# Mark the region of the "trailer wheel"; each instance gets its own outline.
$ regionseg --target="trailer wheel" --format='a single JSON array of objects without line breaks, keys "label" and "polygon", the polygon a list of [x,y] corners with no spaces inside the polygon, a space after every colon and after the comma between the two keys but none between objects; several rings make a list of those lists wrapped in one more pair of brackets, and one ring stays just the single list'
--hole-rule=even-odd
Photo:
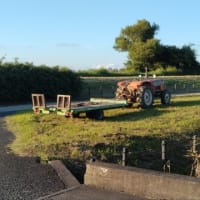
[{"label": "trailer wheel", "polygon": [[94,110],[86,112],[86,116],[91,119],[102,120],[104,119],[104,114],[103,110]]},{"label": "trailer wheel", "polygon": [[81,113],[75,113],[77,114],[73,113],[72,116],[74,118],[78,118],[80,114]]},{"label": "trailer wheel", "polygon": [[130,108],[133,106],[133,103],[127,102],[127,106],[125,107]]},{"label": "trailer wheel", "polygon": [[97,110],[96,113],[95,119],[99,120],[103,120],[104,118],[104,111],[102,110]]}]

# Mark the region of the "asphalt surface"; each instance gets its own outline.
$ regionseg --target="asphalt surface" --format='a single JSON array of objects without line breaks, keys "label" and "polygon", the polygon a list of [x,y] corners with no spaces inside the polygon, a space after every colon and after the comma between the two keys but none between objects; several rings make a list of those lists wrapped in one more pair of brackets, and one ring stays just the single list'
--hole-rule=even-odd
[{"label": "asphalt surface", "polygon": [[48,197],[37,199],[40,200],[148,200],[146,199],[137,197],[123,193],[119,193],[96,188],[95,187],[82,185],[83,186],[81,186],[77,188],[67,190],[63,190],[59,192],[54,195],[51,195]]},{"label": "asphalt surface", "polygon": [[3,117],[14,113],[18,111],[26,110],[30,110],[32,109],[32,105],[30,104],[23,104],[25,105],[21,105],[7,106],[0,106],[0,117]]},{"label": "asphalt surface", "polygon": [[[42,196],[50,194],[64,189],[64,185],[59,178],[56,173],[50,165],[46,164],[41,164],[37,163],[35,158],[29,157],[21,157],[11,152],[9,148],[9,144],[13,141],[14,137],[12,133],[6,130],[6,124],[4,118],[0,117],[0,200],[29,200],[36,199]],[[11,112],[10,110],[9,112],[3,114],[7,114]]]}]

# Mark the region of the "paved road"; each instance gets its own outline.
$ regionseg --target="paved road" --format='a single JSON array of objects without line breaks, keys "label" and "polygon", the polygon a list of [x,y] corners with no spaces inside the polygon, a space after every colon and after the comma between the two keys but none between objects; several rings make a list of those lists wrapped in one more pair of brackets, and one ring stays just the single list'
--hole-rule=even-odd
[{"label": "paved road", "polygon": [[119,193],[111,191],[108,191],[104,190],[89,186],[88,186],[83,185],[78,188],[73,189],[69,190],[64,190],[54,195],[51,195],[48,197],[37,199],[40,200],[146,200],[143,198],[141,198],[130,195],[123,193]]},{"label": "paved road", "polygon": [[30,110],[32,109],[32,105],[30,104],[25,104],[23,105],[6,106],[0,106],[0,117],[3,117],[7,115],[12,114],[18,111],[26,110]]},{"label": "paved road", "polygon": [[0,112],[6,112],[15,111],[19,111],[28,109],[32,109],[32,104],[23,104],[19,105],[7,106],[0,106]]},{"label": "paved road", "polygon": [[11,152],[8,146],[12,141],[14,137],[12,133],[6,130],[6,124],[4,118],[0,117],[0,200],[30,200],[38,198],[45,195],[53,193],[60,190],[64,189],[64,186],[53,169],[48,165],[43,164],[38,164],[34,158],[28,157],[20,157]]}]

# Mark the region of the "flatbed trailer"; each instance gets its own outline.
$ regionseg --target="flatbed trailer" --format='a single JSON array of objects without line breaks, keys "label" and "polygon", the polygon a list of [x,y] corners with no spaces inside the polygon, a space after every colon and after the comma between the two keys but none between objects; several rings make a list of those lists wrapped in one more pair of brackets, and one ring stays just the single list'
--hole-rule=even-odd
[{"label": "flatbed trailer", "polygon": [[78,102],[71,102],[71,96],[69,95],[57,95],[57,104],[48,107],[46,106],[44,94],[32,94],[33,111],[36,113],[46,113],[55,112],[59,115],[63,115],[67,117],[78,117],[82,113],[86,113],[86,116],[89,118],[100,120],[104,118],[104,110],[120,108],[127,107],[128,105],[126,101],[126,100],[107,99],[95,98],[91,98],[90,101]]}]

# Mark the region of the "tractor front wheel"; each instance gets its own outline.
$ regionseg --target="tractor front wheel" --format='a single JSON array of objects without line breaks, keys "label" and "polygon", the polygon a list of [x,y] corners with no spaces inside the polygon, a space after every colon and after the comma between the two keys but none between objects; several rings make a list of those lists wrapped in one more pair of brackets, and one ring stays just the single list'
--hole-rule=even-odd
[{"label": "tractor front wheel", "polygon": [[149,88],[143,87],[140,88],[139,97],[139,103],[142,108],[148,108],[152,106],[153,102],[153,96],[152,92]]}]

